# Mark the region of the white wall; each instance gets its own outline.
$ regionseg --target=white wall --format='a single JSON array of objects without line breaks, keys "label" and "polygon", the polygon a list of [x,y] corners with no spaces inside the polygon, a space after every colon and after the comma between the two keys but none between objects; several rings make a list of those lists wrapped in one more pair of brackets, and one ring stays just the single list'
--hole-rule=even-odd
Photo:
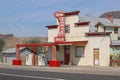
[{"label": "white wall", "polygon": [[[88,43],[85,45],[80,44],[76,45],[70,45],[70,61],[73,65],[82,66],[94,66],[94,51],[92,51],[96,48],[100,49],[99,50],[99,66],[109,66],[110,60],[110,45],[109,47],[110,43],[110,37],[108,36],[98,36],[100,37],[96,36],[89,36],[88,39]],[[80,57],[76,57],[75,54],[75,47],[78,46],[84,46],[84,56]],[[63,60],[64,62],[64,50],[63,46],[60,46],[60,50],[58,51],[57,52],[57,60],[61,60],[61,61]]]},{"label": "white wall", "polygon": [[[71,45],[70,51],[71,49],[70,53],[71,51],[70,56],[71,56],[70,61],[74,64],[72,65],[83,66],[93,66],[93,59],[92,61],[93,57],[92,55],[89,51],[92,49],[88,49],[88,45],[73,45],[72,47]],[[78,46],[84,46],[84,55],[81,57],[76,57],[75,54],[75,47]]]},{"label": "white wall", "polygon": [[75,23],[78,23],[79,21],[79,15],[75,15],[73,16],[69,16],[65,18],[65,23],[70,25],[70,33],[66,33],[66,41],[80,41],[87,40],[87,38],[85,38],[85,33],[88,32],[89,32],[89,26],[88,25],[82,26],[77,27],[79,26],[75,26],[74,22]]},{"label": "white wall", "polygon": [[88,39],[89,39],[87,47],[89,47],[87,48],[92,50],[88,50],[87,53],[90,53],[93,57],[93,50],[94,48],[98,48],[99,50],[99,64],[100,62],[99,66],[109,66],[110,60],[110,42],[111,44],[110,40],[110,36],[98,36],[100,37],[96,36],[89,36]]},{"label": "white wall", "polygon": [[[74,16],[69,16],[65,17],[65,24],[68,25],[69,23],[70,27],[70,33],[66,33],[65,35],[66,37],[66,41],[83,41],[88,39],[85,37],[85,33],[88,32],[89,32],[89,26],[87,25],[81,26],[77,27],[79,26],[76,27],[74,23],[78,23],[79,21],[79,15],[72,15]],[[58,28],[54,28],[48,29],[48,42],[54,42],[54,37],[57,36],[59,30],[58,29],[60,28],[56,27]],[[58,25],[58,20],[57,23]]]},{"label": "white wall", "polygon": [[85,33],[88,32],[89,32],[89,26],[87,25],[85,26],[80,26],[78,27],[74,26],[70,27],[70,33],[66,33],[66,41],[85,41],[89,40],[85,37]]},{"label": "white wall", "polygon": [[53,29],[48,29],[48,42],[54,42],[54,37],[56,37],[58,33],[58,28],[51,28]]},{"label": "white wall", "polygon": [[[93,48],[99,48],[99,64],[100,62],[99,66],[109,66],[110,59],[109,55],[110,57],[110,46],[109,48],[110,42],[110,37],[108,36],[104,37],[106,36],[98,37],[97,36],[91,37],[89,35],[88,40],[88,44],[84,45],[72,45],[70,48],[70,60],[74,65],[83,66],[94,66],[94,55],[92,54],[94,54],[93,50],[95,49]],[[85,46],[84,55],[83,57],[75,57],[75,47],[77,46]]]}]

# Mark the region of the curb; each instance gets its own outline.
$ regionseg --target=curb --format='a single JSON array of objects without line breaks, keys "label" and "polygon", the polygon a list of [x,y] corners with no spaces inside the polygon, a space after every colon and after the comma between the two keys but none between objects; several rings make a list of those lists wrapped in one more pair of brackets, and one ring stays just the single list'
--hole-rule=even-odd
[{"label": "curb", "polygon": [[25,70],[38,71],[54,72],[68,73],[81,74],[89,74],[104,75],[113,75],[120,76],[120,68],[118,67],[97,67],[83,66],[67,66],[57,67],[53,67],[39,66],[13,66],[9,64],[0,64],[0,68],[9,69]]}]

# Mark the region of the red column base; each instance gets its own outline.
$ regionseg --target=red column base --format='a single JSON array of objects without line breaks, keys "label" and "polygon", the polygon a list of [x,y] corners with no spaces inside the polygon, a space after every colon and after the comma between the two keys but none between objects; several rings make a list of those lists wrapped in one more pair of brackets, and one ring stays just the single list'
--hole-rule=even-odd
[{"label": "red column base", "polygon": [[50,60],[49,63],[49,67],[60,67],[60,61],[58,60]]},{"label": "red column base", "polygon": [[22,60],[13,60],[12,63],[12,65],[18,65],[18,66],[22,65]]}]

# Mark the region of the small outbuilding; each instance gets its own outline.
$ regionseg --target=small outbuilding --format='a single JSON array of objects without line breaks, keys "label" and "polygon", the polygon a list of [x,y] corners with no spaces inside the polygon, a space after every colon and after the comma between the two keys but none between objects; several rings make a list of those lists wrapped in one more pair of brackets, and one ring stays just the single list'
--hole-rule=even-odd
[{"label": "small outbuilding", "polygon": [[[20,53],[22,61],[22,64],[25,65],[32,65],[33,51],[32,50],[28,48],[23,47],[21,48],[20,49]],[[16,48],[11,48],[2,52],[3,54],[3,63],[5,63],[12,64],[12,60],[16,59]]]}]

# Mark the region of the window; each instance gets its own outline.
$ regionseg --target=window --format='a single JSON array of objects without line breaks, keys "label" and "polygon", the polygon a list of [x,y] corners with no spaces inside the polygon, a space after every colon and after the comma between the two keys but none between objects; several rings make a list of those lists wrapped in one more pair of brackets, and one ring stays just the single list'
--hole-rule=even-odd
[{"label": "window", "polygon": [[75,55],[76,57],[80,57],[84,56],[84,46],[76,46],[76,47],[75,51],[76,49]]},{"label": "window", "polygon": [[56,50],[59,51],[59,47],[60,46],[56,45]]},{"label": "window", "polygon": [[71,26],[67,25],[65,27],[65,33],[69,33],[70,31],[70,27]]},{"label": "window", "polygon": [[118,40],[120,40],[120,37],[118,37]]},{"label": "window", "polygon": [[115,27],[114,29],[114,33],[117,34],[118,34],[118,27]]}]

